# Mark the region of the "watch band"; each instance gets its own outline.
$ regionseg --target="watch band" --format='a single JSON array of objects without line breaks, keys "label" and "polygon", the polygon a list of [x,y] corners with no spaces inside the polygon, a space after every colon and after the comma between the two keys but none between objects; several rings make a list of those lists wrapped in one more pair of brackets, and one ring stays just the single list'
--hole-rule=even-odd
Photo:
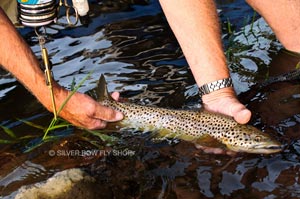
[{"label": "watch band", "polygon": [[208,94],[214,91],[216,91],[223,88],[229,87],[233,87],[232,79],[230,78],[231,77],[227,78],[219,80],[205,84],[199,87],[199,91],[200,97],[201,97],[206,94]]}]

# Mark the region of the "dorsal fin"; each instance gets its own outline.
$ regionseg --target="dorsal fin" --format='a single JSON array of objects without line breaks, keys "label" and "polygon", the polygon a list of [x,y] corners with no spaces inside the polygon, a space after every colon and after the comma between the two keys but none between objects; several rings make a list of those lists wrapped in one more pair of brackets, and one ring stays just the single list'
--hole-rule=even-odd
[{"label": "dorsal fin", "polygon": [[114,100],[113,99],[110,94],[109,95],[107,88],[107,84],[104,76],[103,73],[100,77],[99,82],[98,80],[98,84],[97,91],[98,101],[110,100]]}]

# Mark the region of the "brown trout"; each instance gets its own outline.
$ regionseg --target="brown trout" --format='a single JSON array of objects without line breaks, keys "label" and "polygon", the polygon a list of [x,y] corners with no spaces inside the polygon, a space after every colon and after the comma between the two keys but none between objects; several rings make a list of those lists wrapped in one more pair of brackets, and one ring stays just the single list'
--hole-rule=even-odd
[{"label": "brown trout", "polygon": [[157,131],[162,136],[170,138],[178,138],[183,140],[196,142],[197,140],[209,135],[223,144],[229,149],[237,152],[258,153],[262,153],[266,154],[278,152],[282,150],[282,145],[267,134],[262,132],[254,127],[249,125],[242,125],[238,123],[230,117],[224,115],[212,113],[202,110],[195,111],[189,110],[175,110],[150,106],[146,106],[129,103],[121,103],[114,100],[108,92],[105,79],[103,75],[101,75],[98,85],[97,92],[99,102],[104,105],[121,112],[124,114],[124,119],[117,123],[122,127],[134,128],[139,130],[150,131]]}]

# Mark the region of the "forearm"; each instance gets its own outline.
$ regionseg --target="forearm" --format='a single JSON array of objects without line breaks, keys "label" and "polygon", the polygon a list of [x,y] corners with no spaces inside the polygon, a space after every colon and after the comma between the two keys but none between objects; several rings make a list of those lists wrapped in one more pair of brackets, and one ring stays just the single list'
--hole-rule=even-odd
[{"label": "forearm", "polygon": [[[45,83],[45,79],[43,71],[39,67],[38,61],[33,53],[29,47],[20,35],[6,16],[2,9],[0,7],[0,28],[1,32],[0,41],[0,63],[4,68],[10,72],[32,92],[38,99],[48,110],[52,109],[51,105],[51,101],[49,91]],[[60,87],[56,84],[55,89],[56,95],[60,95]]]},{"label": "forearm", "polygon": [[248,3],[257,11],[262,15],[271,27],[279,40],[288,50],[294,51],[300,53],[300,41],[299,37],[300,33],[300,0],[292,0],[287,2],[286,0],[275,0],[277,1],[271,0],[247,0],[247,4]]},{"label": "forearm", "polygon": [[[160,0],[161,5],[172,29],[181,47],[191,69],[198,86],[229,77],[229,72],[223,50],[221,38],[220,27],[216,8],[213,0]],[[243,124],[248,122],[251,116],[251,112],[244,107],[236,98],[235,93],[232,87],[227,87],[202,96],[203,105],[207,110],[231,116],[238,122]]]},{"label": "forearm", "polygon": [[172,29],[177,39],[180,44],[184,54],[192,71],[196,81],[199,86],[217,80],[229,77],[229,72],[227,67],[226,60],[223,50],[220,32],[220,29],[218,17],[215,5],[213,0],[202,1],[196,0],[160,0],[161,5]]}]

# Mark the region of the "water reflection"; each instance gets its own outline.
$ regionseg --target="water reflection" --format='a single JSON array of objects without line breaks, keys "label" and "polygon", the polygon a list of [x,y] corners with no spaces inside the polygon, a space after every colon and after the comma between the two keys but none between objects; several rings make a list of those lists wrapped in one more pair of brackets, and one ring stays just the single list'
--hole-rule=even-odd
[{"label": "water reflection", "polygon": [[[103,142],[98,137],[87,135],[79,130],[55,142],[48,143],[27,155],[20,154],[21,145],[10,145],[1,152],[2,166],[0,172],[0,195],[9,195],[23,184],[36,182],[32,178],[42,180],[55,171],[75,167],[83,167],[93,175],[101,185],[97,191],[103,193],[103,198],[143,197],[147,198],[299,198],[299,157],[300,152],[299,133],[300,122],[299,109],[299,80],[288,82],[278,82],[259,89],[254,86],[267,79],[269,74],[276,75],[277,70],[271,70],[272,55],[277,54],[280,47],[270,29],[263,20],[259,19],[254,24],[237,29],[227,47],[230,67],[236,90],[242,102],[248,106],[253,112],[252,124],[282,141],[286,147],[282,153],[266,156],[241,154],[236,157],[207,154],[197,150],[189,142],[170,142],[156,143],[151,140],[149,134],[140,134],[131,132],[113,133],[123,139],[120,145],[136,152],[136,156],[119,158],[109,156],[85,157],[49,157],[48,150],[98,149],[94,146],[103,146]],[[160,9],[157,1],[136,1],[132,4],[117,3],[110,1],[92,1],[91,20],[89,27],[66,28],[58,25],[52,27],[49,32],[52,39],[48,41],[46,45],[54,65],[53,70],[55,78],[60,84],[69,88],[74,77],[77,83],[92,71],[91,76],[80,89],[81,92],[92,92],[100,75],[105,74],[110,91],[120,91],[122,96],[142,104],[154,104],[159,106],[191,109],[199,107],[198,91],[183,55]],[[12,111],[11,115],[1,115],[1,124],[15,127],[20,135],[34,133],[33,129],[15,121],[15,117],[27,118],[45,111],[37,106],[37,102],[11,77],[5,74],[0,78],[1,102],[1,112]],[[236,12],[247,10],[251,17],[253,13],[244,5],[244,0],[219,6],[223,21],[229,15],[236,20],[241,20],[233,14],[237,6],[244,6]],[[27,30],[22,33],[30,43],[34,52],[40,57],[40,50],[33,32]],[[7,156],[8,151],[12,154],[18,154],[19,162]],[[45,116],[41,114],[30,119],[36,121]],[[22,102],[12,96],[22,96]],[[16,178],[16,173],[21,173],[20,177]],[[231,37],[224,34],[225,39]],[[0,136],[5,135],[2,130]],[[106,146],[105,150],[112,149]]]},{"label": "water reflection", "polygon": [[2,178],[0,184],[1,187],[6,186],[7,186],[10,184],[15,183],[19,181],[23,181],[30,177],[31,175],[34,178],[35,175],[39,176],[47,170],[43,167],[43,166],[32,163],[29,161],[25,161],[24,163],[16,168],[10,173]]}]

